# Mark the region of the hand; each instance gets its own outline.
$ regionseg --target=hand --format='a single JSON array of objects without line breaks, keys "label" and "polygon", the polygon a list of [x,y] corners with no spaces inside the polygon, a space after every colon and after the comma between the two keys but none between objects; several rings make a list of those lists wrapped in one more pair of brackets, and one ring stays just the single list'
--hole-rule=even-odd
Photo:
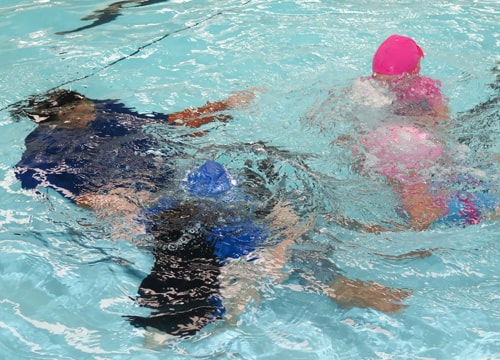
[{"label": "hand", "polygon": [[254,100],[256,91],[263,91],[257,87],[248,89],[232,92],[230,96],[225,100],[223,101],[227,106],[229,108],[243,108],[247,106],[250,102]]},{"label": "hand", "polygon": [[178,112],[173,113],[168,116],[168,123],[172,125],[185,126],[193,128],[197,128],[216,120],[221,121],[227,121],[232,119],[231,115],[220,114],[220,112],[231,109],[237,108],[241,109],[248,105],[248,103],[254,99],[257,88],[248,89],[234,92],[227,99],[215,102],[208,102],[204,105],[194,109],[189,108]]},{"label": "hand", "polygon": [[387,287],[372,281],[351,280],[342,276],[335,278],[330,287],[325,291],[327,295],[335,301],[342,307],[356,307],[365,308],[370,307],[388,313],[397,313],[408,306],[399,303],[411,294],[409,291]]}]

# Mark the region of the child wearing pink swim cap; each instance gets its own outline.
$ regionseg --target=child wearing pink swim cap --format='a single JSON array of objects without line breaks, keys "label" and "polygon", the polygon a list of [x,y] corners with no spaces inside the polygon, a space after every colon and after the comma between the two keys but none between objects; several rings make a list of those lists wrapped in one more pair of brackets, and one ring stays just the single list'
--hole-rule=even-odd
[{"label": "child wearing pink swim cap", "polygon": [[442,194],[435,194],[430,188],[430,181],[433,169],[442,157],[443,146],[433,133],[420,129],[418,124],[432,124],[448,117],[448,109],[440,89],[441,82],[420,75],[420,61],[425,56],[420,46],[411,38],[399,35],[390,35],[379,47],[375,53],[372,65],[373,72],[372,79],[387,87],[390,92],[394,94],[395,101],[392,105],[396,115],[402,116],[402,122],[381,126],[360,139],[361,144],[365,149],[365,159],[362,166],[365,171],[370,170],[387,177],[400,197],[401,205],[409,216],[411,227],[417,230],[427,229],[433,222],[447,214],[448,210]]},{"label": "child wearing pink swim cap", "polygon": [[[453,186],[447,190],[444,184],[435,183],[435,176],[444,161],[445,153],[444,143],[432,132],[432,126],[449,117],[447,101],[440,91],[441,82],[420,75],[420,61],[425,56],[420,46],[411,38],[399,35],[390,35],[379,47],[375,53],[372,64],[373,74],[371,79],[384,87],[392,93],[392,106],[388,111],[400,116],[390,117],[391,122],[378,126],[375,130],[361,137],[360,142],[365,151],[361,169],[366,172],[376,173],[386,177],[399,197],[401,205],[408,216],[411,229],[424,230],[435,222],[468,225],[477,224],[499,211],[500,197],[488,191],[469,191],[470,186],[479,187],[481,183],[466,174],[453,176]],[[466,188],[462,190],[460,184],[465,184]]]},{"label": "child wearing pink swim cap", "polygon": [[372,64],[373,75],[373,79],[387,85],[390,91],[396,96],[395,107],[395,113],[398,115],[411,116],[424,116],[428,118],[432,118],[433,121],[448,118],[448,108],[446,104],[447,100],[442,94],[440,89],[441,85],[440,81],[436,80],[420,75],[420,63],[425,54],[420,46],[412,39],[408,37],[399,35],[391,35],[385,40],[380,45],[375,53]]}]

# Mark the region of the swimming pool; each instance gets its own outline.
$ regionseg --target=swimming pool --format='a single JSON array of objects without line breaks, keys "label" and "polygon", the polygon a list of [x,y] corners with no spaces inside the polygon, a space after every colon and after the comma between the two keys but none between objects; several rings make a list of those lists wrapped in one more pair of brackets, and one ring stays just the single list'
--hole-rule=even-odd
[{"label": "swimming pool", "polygon": [[[127,6],[116,19],[81,31],[57,35],[93,22],[79,19],[103,8],[102,2],[91,0],[71,4],[66,1],[6,1],[0,5],[3,79],[0,94],[1,123],[0,179],[1,183],[0,326],[2,356],[8,358],[93,359],[225,358],[230,359],[489,359],[500,358],[498,221],[464,228],[439,226],[425,232],[367,234],[341,227],[328,219],[338,214],[365,221],[381,222],[397,218],[392,192],[383,182],[359,176],[351,170],[349,153],[334,141],[341,135],[353,135],[349,121],[331,121],[328,110],[337,112],[337,120],[370,117],[348,103],[324,103],[329,91],[341,94],[359,76],[369,74],[372,52],[383,38],[398,31],[418,39],[426,54],[422,73],[441,80],[455,119],[449,125],[450,143],[467,135],[469,148],[455,147],[463,167],[498,188],[499,121],[498,106],[470,111],[498,95],[493,68],[498,65],[499,5],[494,1],[331,1],[161,1],[140,7]],[[262,89],[252,106],[234,114],[235,120],[191,141],[191,146],[226,160],[228,166],[237,167],[241,159],[261,154],[259,147],[242,145],[237,152],[223,146],[262,142],[286,152],[273,155],[285,164],[280,171],[293,180],[286,194],[299,205],[300,215],[317,214],[308,236],[315,251],[324,251],[320,259],[334,263],[350,277],[377,281],[390,286],[414,289],[403,313],[393,315],[365,309],[343,309],[327,298],[288,283],[278,284],[263,281],[259,286],[262,297],[260,304],[249,304],[239,323],[229,328],[209,327],[193,338],[169,340],[160,346],[152,346],[149,337],[123,320],[122,315],[140,311],[129,298],[153,263],[150,252],[134,243],[113,238],[113,227],[51,191],[35,194],[22,190],[12,170],[23,154],[25,138],[35,126],[27,120],[15,121],[9,115],[9,106],[30,96],[57,87],[74,89],[94,99],[117,99],[141,112],[171,112],[226,97],[232,91],[254,86]],[[400,254],[435,248],[430,257],[397,259]],[[204,154],[194,151],[194,158],[202,158]],[[323,112],[313,113],[323,104]]]}]

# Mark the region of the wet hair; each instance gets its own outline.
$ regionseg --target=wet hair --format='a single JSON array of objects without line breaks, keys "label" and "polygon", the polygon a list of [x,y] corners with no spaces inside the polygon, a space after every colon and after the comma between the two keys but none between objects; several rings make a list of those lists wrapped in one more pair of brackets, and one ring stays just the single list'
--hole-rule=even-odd
[{"label": "wet hair", "polygon": [[36,95],[30,97],[27,101],[16,104],[11,112],[11,116],[16,119],[18,119],[25,116],[37,123],[44,123],[59,120],[58,115],[62,110],[70,109],[78,104],[89,100],[83,95],[71,90],[60,89],[48,93],[42,96]]}]

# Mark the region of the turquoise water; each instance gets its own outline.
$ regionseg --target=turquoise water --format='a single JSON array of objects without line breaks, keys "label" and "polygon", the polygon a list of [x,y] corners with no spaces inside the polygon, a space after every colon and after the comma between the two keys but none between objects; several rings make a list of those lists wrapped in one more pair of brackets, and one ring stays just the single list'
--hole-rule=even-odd
[{"label": "turquoise water", "polygon": [[[383,181],[359,176],[351,170],[349,154],[334,142],[341,135],[353,135],[352,119],[369,115],[347,101],[335,100],[325,103],[329,92],[342,95],[359,75],[369,75],[371,57],[379,41],[397,31],[416,38],[426,52],[422,73],[442,81],[444,93],[450,98],[452,117],[446,130],[450,145],[465,135],[471,137],[468,149],[455,145],[452,153],[462,172],[472,173],[498,187],[499,122],[498,105],[474,112],[470,110],[499,94],[492,85],[498,73],[500,30],[498,23],[500,7],[496,1],[167,1],[137,8],[129,7],[114,21],[68,35],[55,34],[89,24],[79,19],[104,6],[100,1],[3,1],[0,7],[0,40],[2,75],[0,86],[0,249],[0,359],[190,359],[499,359],[500,355],[498,220],[464,228],[437,226],[426,232],[368,234],[346,229],[329,220],[340,214],[363,221],[382,222],[397,218],[394,195]],[[130,326],[120,315],[141,312],[130,299],[154,261],[146,248],[114,236],[113,224],[71,204],[51,190],[36,194],[22,190],[12,170],[24,151],[24,139],[35,126],[27,120],[15,121],[7,112],[13,103],[56,87],[70,88],[96,99],[118,99],[141,112],[171,112],[226,97],[233,91],[249,87],[261,88],[253,105],[234,113],[234,120],[190,142],[198,158],[215,153],[232,168],[244,157],[259,156],[241,145],[237,152],[216,146],[264,141],[289,153],[273,157],[284,162],[279,174],[288,176],[287,200],[295,202],[301,216],[314,218],[307,236],[318,249],[333,249],[323,253],[323,258],[336,264],[348,277],[377,281],[389,286],[414,290],[402,314],[387,314],[365,309],[342,309],[326,297],[289,284],[264,281],[257,287],[262,295],[261,303],[248,305],[237,326],[209,326],[193,339],[173,339],[159,345],[147,334]],[[398,260],[394,257],[413,251],[434,249],[429,257]]]}]

